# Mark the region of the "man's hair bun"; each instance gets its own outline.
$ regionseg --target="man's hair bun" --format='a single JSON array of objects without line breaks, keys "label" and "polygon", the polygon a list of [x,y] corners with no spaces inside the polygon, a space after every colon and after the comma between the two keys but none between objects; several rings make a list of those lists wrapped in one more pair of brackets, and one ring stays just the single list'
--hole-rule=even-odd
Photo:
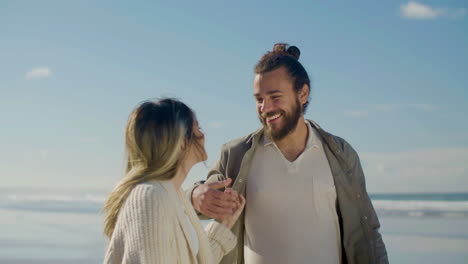
[{"label": "man's hair bun", "polygon": [[290,46],[289,48],[288,46],[287,53],[288,53],[292,56],[297,60],[299,60],[300,55],[300,51],[298,47],[294,46]]},{"label": "man's hair bun", "polygon": [[273,51],[271,52],[278,53],[282,53],[287,54],[291,56],[297,60],[299,60],[300,55],[300,51],[298,47],[294,46],[290,46],[289,44],[283,43],[278,43],[273,46]]}]

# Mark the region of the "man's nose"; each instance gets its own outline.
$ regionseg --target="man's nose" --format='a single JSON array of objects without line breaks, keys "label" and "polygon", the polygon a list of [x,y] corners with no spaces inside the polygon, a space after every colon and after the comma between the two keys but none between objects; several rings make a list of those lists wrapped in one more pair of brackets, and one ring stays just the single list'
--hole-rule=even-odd
[{"label": "man's nose", "polygon": [[265,113],[271,111],[272,107],[272,105],[271,101],[267,100],[264,100],[261,105],[260,109],[262,113]]}]

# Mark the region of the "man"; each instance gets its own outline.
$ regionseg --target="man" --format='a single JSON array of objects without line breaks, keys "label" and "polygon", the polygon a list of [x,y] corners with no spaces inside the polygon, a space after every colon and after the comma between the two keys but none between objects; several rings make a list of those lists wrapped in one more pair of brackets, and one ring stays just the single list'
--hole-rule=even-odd
[{"label": "man", "polygon": [[216,190],[233,183],[232,188],[246,197],[247,201],[244,212],[232,229],[239,239],[235,250],[226,256],[221,263],[271,264],[276,263],[388,263],[386,249],[378,229],[380,225],[366,190],[364,176],[357,153],[345,140],[328,133],[312,121],[304,119],[310,92],[310,81],[307,73],[299,61],[300,52],[297,47],[279,43],[275,45],[272,51],[264,55],[255,67],[254,92],[259,119],[263,125],[261,129],[245,137],[229,142],[223,146],[220,160],[209,173],[207,181],[198,183],[190,191],[192,203],[197,211],[210,218],[221,219],[233,210],[233,197]]}]

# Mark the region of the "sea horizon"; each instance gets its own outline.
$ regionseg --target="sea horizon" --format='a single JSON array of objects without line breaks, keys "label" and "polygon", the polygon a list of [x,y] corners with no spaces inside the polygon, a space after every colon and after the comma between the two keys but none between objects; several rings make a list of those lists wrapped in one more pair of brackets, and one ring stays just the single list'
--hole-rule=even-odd
[{"label": "sea horizon", "polygon": [[[90,213],[99,213],[104,203],[109,190],[105,191],[100,189],[81,189],[69,190],[33,188],[4,187],[0,187],[0,208],[19,210]],[[405,215],[414,217],[421,216],[468,217],[468,192],[415,192],[393,193],[370,193],[369,195],[376,210],[384,215]]]}]

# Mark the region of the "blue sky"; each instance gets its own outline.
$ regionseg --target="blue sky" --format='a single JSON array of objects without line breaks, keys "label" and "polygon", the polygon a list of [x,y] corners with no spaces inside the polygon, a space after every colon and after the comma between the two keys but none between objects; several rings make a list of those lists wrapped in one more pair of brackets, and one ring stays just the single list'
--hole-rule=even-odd
[{"label": "blue sky", "polygon": [[[252,93],[253,67],[257,60],[277,42],[286,42],[298,46],[302,53],[300,60],[312,78],[312,95],[307,117],[316,121],[325,129],[346,139],[359,152],[366,175],[369,192],[468,191],[468,122],[464,121],[468,112],[468,8],[465,1],[296,1],[266,2],[238,1],[227,3],[216,1],[170,3],[153,1],[6,1],[0,2],[0,187],[19,187],[79,189],[84,188],[110,189],[122,176],[124,153],[123,131],[129,112],[142,100],[164,96],[176,96],[194,108],[207,135],[208,167],[216,161],[223,143],[251,132],[259,127]],[[204,176],[208,169],[198,164],[191,172],[185,186]]]}]

